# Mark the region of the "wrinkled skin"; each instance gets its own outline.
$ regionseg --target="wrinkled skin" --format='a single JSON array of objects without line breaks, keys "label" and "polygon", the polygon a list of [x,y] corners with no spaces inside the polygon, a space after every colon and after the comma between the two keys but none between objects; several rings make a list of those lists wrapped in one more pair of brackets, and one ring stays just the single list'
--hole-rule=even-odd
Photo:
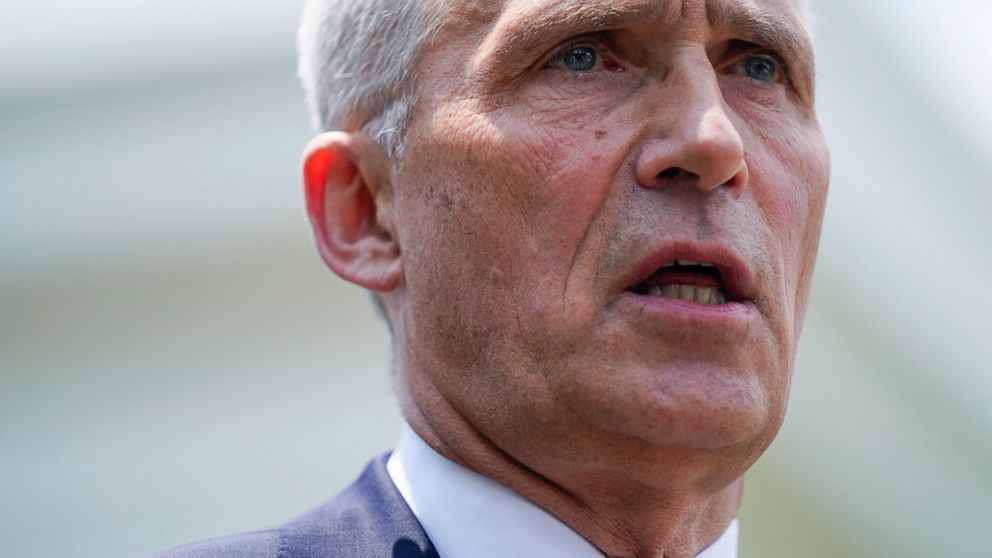
[{"label": "wrinkled skin", "polygon": [[[402,281],[384,296],[396,335],[399,390],[406,417],[421,436],[445,455],[497,479],[546,507],[609,554],[689,556],[713,540],[737,511],[743,473],[770,444],[782,422],[813,267],[828,184],[828,150],[814,110],[812,61],[799,11],[791,0],[649,2],[640,0],[607,3],[614,9],[646,5],[635,17],[603,32],[582,22],[568,29],[518,27],[567,2],[518,1],[495,7],[460,6],[419,61],[418,105],[407,133],[404,155],[392,172],[389,209],[402,262]],[[742,317],[731,325],[647,310],[627,292],[638,264],[661,246],[719,246],[738,255],[754,277]],[[766,11],[799,35],[800,43],[761,44],[744,28],[715,16],[721,4],[729,10],[749,7]],[[578,45],[592,48],[598,57],[594,69],[576,71],[555,54]],[[773,80],[747,66],[754,57],[774,62]]]}]

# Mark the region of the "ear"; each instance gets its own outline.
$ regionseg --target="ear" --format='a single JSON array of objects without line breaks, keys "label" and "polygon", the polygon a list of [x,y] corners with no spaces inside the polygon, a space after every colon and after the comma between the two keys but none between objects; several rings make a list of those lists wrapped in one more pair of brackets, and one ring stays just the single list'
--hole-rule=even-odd
[{"label": "ear", "polygon": [[394,290],[402,281],[402,262],[393,224],[385,217],[391,214],[384,206],[391,200],[389,180],[388,158],[380,146],[362,133],[327,132],[316,137],[305,148],[302,165],[308,214],[320,255],[331,270],[344,279],[373,291],[384,292]]}]

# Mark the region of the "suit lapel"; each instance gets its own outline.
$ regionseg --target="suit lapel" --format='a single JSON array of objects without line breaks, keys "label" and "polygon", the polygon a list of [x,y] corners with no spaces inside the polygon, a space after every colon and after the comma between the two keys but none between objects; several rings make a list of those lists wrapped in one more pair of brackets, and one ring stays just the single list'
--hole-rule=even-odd
[{"label": "suit lapel", "polygon": [[439,558],[436,550],[389,476],[386,467],[387,453],[371,462],[357,481],[330,501],[280,528],[279,558]]}]

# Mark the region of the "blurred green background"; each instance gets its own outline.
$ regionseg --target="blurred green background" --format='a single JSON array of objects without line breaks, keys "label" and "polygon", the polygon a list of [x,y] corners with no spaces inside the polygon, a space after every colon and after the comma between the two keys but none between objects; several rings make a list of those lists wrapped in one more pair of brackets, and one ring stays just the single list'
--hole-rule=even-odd
[{"label": "blurred green background", "polygon": [[[386,334],[362,293],[331,276],[313,251],[304,217],[296,163],[310,132],[295,75],[294,30],[302,2],[257,0],[56,1],[0,3],[0,388],[0,556],[128,557],[211,536],[278,524],[316,504],[350,482],[370,456],[391,447],[401,420],[391,401]],[[982,33],[992,19],[990,4],[964,0],[822,0],[814,3],[820,62],[820,112],[833,146],[834,178],[810,313],[797,368],[789,416],[780,437],[751,473],[742,519],[742,558],[989,556],[992,548],[992,296],[986,284],[992,275],[992,77],[992,39]]]}]

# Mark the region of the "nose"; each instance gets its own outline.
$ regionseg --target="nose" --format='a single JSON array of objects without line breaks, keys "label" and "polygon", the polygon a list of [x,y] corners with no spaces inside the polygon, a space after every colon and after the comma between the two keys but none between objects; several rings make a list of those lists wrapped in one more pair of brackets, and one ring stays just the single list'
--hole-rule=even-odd
[{"label": "nose", "polygon": [[748,183],[748,171],[744,156],[744,146],[741,137],[729,116],[716,75],[705,53],[688,55],[672,70],[662,88],[657,112],[657,125],[653,127],[652,136],[645,140],[637,157],[636,172],[638,183],[646,188],[658,188],[676,184],[690,184],[706,193],[724,186],[736,197],[740,196]]}]

